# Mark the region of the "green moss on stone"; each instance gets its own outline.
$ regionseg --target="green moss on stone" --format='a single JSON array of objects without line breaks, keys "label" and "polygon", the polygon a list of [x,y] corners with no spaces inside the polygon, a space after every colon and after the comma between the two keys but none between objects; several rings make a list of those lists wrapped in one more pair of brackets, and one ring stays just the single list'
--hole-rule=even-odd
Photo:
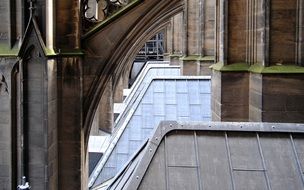
[{"label": "green moss on stone", "polygon": [[273,66],[265,67],[259,64],[255,64],[250,67],[248,71],[251,72],[255,73],[270,74],[274,74],[278,73],[286,74],[290,73],[291,74],[300,73],[304,73],[304,67],[299,66],[295,65],[277,65]]},{"label": "green moss on stone", "polygon": [[217,62],[219,63],[216,63],[210,66],[209,68],[217,71],[220,71],[221,69],[224,65],[222,62]]},{"label": "green moss on stone", "polygon": [[183,56],[182,55],[176,54],[170,54],[169,57],[175,57],[179,58]]},{"label": "green moss on stone", "polygon": [[[59,53],[57,53],[53,50],[55,49],[45,48],[43,50],[45,54],[47,57],[52,56],[80,56],[84,55],[84,53],[81,49],[65,50],[61,50],[61,52]],[[5,44],[0,44],[0,57],[17,57],[20,49],[15,47],[11,49],[10,47]]]},{"label": "green moss on stone", "polygon": [[180,58],[180,60],[187,61],[196,61],[201,57],[198,55],[187,55],[189,56],[184,56]]},{"label": "green moss on stone", "polygon": [[222,64],[224,63],[219,62],[219,63],[214,64],[209,67],[210,68],[217,71],[226,72],[240,72],[245,71],[254,73],[269,74],[304,74],[304,67],[299,66],[295,65],[278,65],[266,67],[260,64],[256,64],[249,66],[248,64],[244,63],[237,63],[226,65]]},{"label": "green moss on stone", "polygon": [[202,58],[201,56],[199,60],[202,61],[214,61],[215,60],[214,56],[203,56]]},{"label": "green moss on stone", "polygon": [[224,65],[226,66],[222,67],[221,71],[231,72],[240,71],[248,71],[249,67],[249,65],[245,63],[233,63],[235,64]]},{"label": "green moss on stone", "polygon": [[180,58],[180,60],[187,61],[214,61],[214,56],[206,56],[194,55],[190,55],[188,56],[184,56]]},{"label": "green moss on stone", "polygon": [[4,44],[0,44],[0,57],[16,57],[18,54],[19,49],[15,47],[14,48],[10,48],[8,45]]},{"label": "green moss on stone", "polygon": [[249,65],[245,63],[237,63],[226,65],[222,64],[224,63],[219,62],[217,63],[212,65],[208,68],[212,68],[211,69],[223,72],[245,72],[243,71],[247,72],[249,68]]},{"label": "green moss on stone", "polygon": [[274,74],[276,73],[289,74],[304,73],[304,67],[293,65],[277,65],[279,66],[275,66],[265,67],[262,72],[264,74]]},{"label": "green moss on stone", "polygon": [[47,57],[48,56],[56,56],[57,55],[55,51],[53,49],[45,48],[44,51]]},{"label": "green moss on stone", "polygon": [[264,67],[262,64],[253,64],[255,65],[251,65],[248,70],[249,72],[256,73],[261,73],[263,71]]}]

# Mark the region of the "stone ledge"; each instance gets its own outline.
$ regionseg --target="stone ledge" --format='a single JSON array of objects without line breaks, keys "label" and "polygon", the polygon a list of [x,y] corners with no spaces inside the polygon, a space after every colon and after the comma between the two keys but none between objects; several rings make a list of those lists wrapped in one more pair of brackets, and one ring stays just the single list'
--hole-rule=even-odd
[{"label": "stone ledge", "polygon": [[85,54],[82,49],[72,49],[70,50],[62,50],[59,52],[54,54],[54,55],[59,56],[83,56]]},{"label": "stone ledge", "polygon": [[249,67],[250,66],[245,63],[236,63],[228,65],[224,65],[223,63],[219,62],[217,63],[212,65],[208,68],[218,71],[225,72],[248,72]]},{"label": "stone ledge", "polygon": [[261,65],[255,64],[250,67],[248,71],[253,73],[270,74],[291,74],[304,73],[304,67],[299,66],[295,65],[279,65],[267,67],[265,67]]},{"label": "stone ledge", "polygon": [[177,57],[175,58],[179,58],[183,56],[184,55],[174,54],[169,54],[169,57],[173,58]]},{"label": "stone ledge", "polygon": [[16,57],[18,56],[19,48],[13,47],[14,48],[10,48],[8,45],[2,44],[0,44],[0,57]]},{"label": "stone ledge", "polygon": [[66,49],[58,50],[58,52],[54,52],[56,51],[53,49],[46,48],[44,49],[43,50],[46,56],[47,57],[62,56],[62,57],[67,56],[83,56],[85,54],[82,49]]},{"label": "stone ledge", "polygon": [[194,55],[190,55],[188,56],[184,56],[180,58],[180,60],[185,61],[214,61],[214,56],[206,56]]},{"label": "stone ledge", "polygon": [[[84,55],[84,54],[83,50],[79,49],[67,50],[62,50],[59,52],[55,52],[54,49],[44,48],[42,49],[47,57],[58,56],[80,56]],[[4,45],[0,45],[0,57],[18,57],[18,54],[20,49],[18,48],[9,48],[8,46]]]},{"label": "stone ledge", "polygon": [[277,65],[273,66],[265,67],[259,64],[249,65],[245,63],[237,63],[226,65],[220,62],[217,63],[212,65],[208,68],[218,71],[225,72],[248,72],[262,74],[304,74],[304,67],[299,66],[295,65]]}]

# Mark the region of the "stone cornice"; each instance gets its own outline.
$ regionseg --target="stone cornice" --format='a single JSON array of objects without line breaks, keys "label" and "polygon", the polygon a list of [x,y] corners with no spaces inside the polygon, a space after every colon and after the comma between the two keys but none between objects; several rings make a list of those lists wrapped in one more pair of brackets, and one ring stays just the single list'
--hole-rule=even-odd
[{"label": "stone cornice", "polygon": [[184,56],[180,58],[180,60],[185,61],[214,61],[214,56],[208,56],[192,55],[187,55],[189,56]]},{"label": "stone cornice", "polygon": [[18,56],[19,48],[13,47],[15,48],[10,48],[8,45],[0,44],[0,57],[16,57]]},{"label": "stone cornice", "polygon": [[224,63],[219,62],[219,63],[214,64],[209,67],[210,69],[222,72],[247,72],[265,74],[304,74],[304,67],[299,66],[295,65],[277,65],[266,67],[260,64],[249,65],[245,63],[237,63],[226,65],[222,64]]}]

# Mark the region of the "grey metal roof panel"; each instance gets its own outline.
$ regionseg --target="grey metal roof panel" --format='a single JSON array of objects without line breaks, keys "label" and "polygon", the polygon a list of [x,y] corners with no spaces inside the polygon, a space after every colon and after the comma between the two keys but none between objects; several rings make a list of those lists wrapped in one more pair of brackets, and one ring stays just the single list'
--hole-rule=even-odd
[{"label": "grey metal roof panel", "polygon": [[[304,163],[304,124],[253,123],[190,123],[162,122],[156,130],[143,150],[142,156],[133,166],[128,173],[125,172],[124,180],[115,180],[113,184],[119,185],[120,189],[134,190],[139,189],[149,190],[176,189],[208,189],[212,190],[217,189],[244,189],[254,190],[258,189],[295,190],[304,189],[303,165]],[[108,189],[119,189],[110,185]]]},{"label": "grey metal roof panel", "polygon": [[147,62],[142,71],[136,79],[130,90],[130,95],[125,98],[124,103],[128,104],[131,100],[134,95],[135,94],[141,91],[148,82],[153,78],[157,76],[179,76],[180,74],[180,67],[178,66],[171,66],[167,63],[169,62],[161,61],[152,61]]},{"label": "grey metal roof panel", "polygon": [[[130,90],[130,94],[125,98],[124,102],[125,106],[124,108],[115,121],[115,125],[120,125],[119,123],[123,117],[127,114],[129,110],[132,105],[136,100],[145,90],[147,86],[149,86],[152,79],[161,76],[179,76],[180,74],[180,67],[178,66],[170,66],[167,64],[161,63],[163,64],[155,64],[160,62],[148,62],[141,73],[140,74],[133,85]],[[149,103],[153,102],[153,100],[148,98],[150,97],[147,95],[148,96],[146,100],[148,104]],[[162,88],[160,87],[156,87],[156,92],[158,88]]]},{"label": "grey metal roof panel", "polygon": [[[130,107],[131,112],[123,119],[126,119],[122,123],[124,132],[119,131],[121,135],[119,138],[119,134],[113,134],[113,138],[117,139],[117,143],[114,143],[113,147],[106,152],[100,163],[102,163],[100,171],[96,171],[98,175],[94,183],[92,183],[93,187],[102,183],[110,178],[115,176],[123,164],[127,162],[134,152],[151,133],[156,126],[158,126],[160,121],[172,119],[183,121],[188,121],[192,120],[201,121],[211,121],[210,94],[203,94],[199,91],[195,91],[193,92],[188,90],[193,88],[201,83],[207,83],[205,87],[210,88],[210,78],[206,77],[166,77],[164,78],[156,78],[151,81],[149,86],[143,92],[142,96],[139,96],[135,103]],[[166,98],[167,88],[172,90],[172,83],[175,88],[175,95],[171,95],[175,100],[175,105],[171,100]],[[197,94],[195,95],[199,100],[194,104],[190,104],[190,94]],[[187,89],[187,90],[179,93],[177,89],[181,82],[182,86]],[[201,98],[206,98],[206,100],[201,100]],[[206,96],[200,96],[202,95],[208,95]]]},{"label": "grey metal roof panel", "polygon": [[94,152],[89,152],[89,159],[90,157],[89,164],[89,175],[90,175],[95,167],[102,156],[102,153],[96,152],[98,153]]}]

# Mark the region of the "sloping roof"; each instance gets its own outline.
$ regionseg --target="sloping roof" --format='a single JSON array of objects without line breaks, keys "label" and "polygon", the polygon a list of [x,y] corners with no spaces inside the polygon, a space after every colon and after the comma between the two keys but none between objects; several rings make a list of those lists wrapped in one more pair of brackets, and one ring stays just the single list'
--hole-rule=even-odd
[{"label": "sloping roof", "polygon": [[170,66],[168,63],[170,62],[162,61],[148,61],[134,82],[131,88],[130,87],[130,92],[129,96],[126,97],[123,102],[127,105],[135,95],[134,94],[138,93],[150,82],[152,78],[159,76],[180,76],[180,66]]},{"label": "sloping roof", "polygon": [[[125,120],[127,119],[127,115],[129,114],[130,110],[136,108],[135,102],[138,104],[139,97],[142,97],[152,81],[153,78],[163,76],[180,76],[180,66],[170,66],[167,61],[148,61],[142,70],[134,83],[129,91],[130,91],[129,95],[125,99],[121,106],[120,104],[122,110],[119,115],[114,124],[114,131],[112,137],[113,138],[109,138],[103,143],[102,148],[104,150],[113,148],[113,144],[115,146],[118,139],[119,138],[124,126],[126,125]],[[92,175],[90,173],[89,183],[90,188],[95,181],[98,176],[100,171],[103,166],[102,159],[95,169]],[[108,154],[113,150],[107,150]],[[106,153],[105,157],[109,156]],[[116,174],[116,173],[112,175],[114,176]]]},{"label": "sloping roof", "polygon": [[304,165],[304,124],[253,123],[190,123],[162,122],[151,137],[148,144],[142,148],[142,152],[136,155],[142,155],[137,158],[131,158],[138,161],[129,164],[118,176],[107,189],[116,190],[132,190],[141,189],[146,190],[181,189],[190,189],[192,190],[201,189],[214,190],[221,189],[271,190],[295,190],[304,189],[303,167]]},{"label": "sloping roof", "polygon": [[[195,121],[211,121],[210,88],[210,77],[178,77],[166,77],[154,78],[146,87],[130,108],[128,114],[123,117],[123,121],[113,135],[113,141],[101,160],[96,169],[91,176],[90,186],[93,187],[97,186],[113,177],[118,173],[144,141],[148,138],[154,128],[158,126],[160,121],[166,120]],[[95,175],[95,180],[92,176]]]}]

